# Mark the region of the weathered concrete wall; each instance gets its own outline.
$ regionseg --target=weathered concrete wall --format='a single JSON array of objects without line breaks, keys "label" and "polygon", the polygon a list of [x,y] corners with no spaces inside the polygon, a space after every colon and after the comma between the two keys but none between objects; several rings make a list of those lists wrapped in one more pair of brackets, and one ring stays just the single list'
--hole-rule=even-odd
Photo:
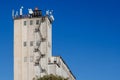
[{"label": "weathered concrete wall", "polygon": [[[40,35],[39,33],[35,33],[35,28],[36,28],[40,25],[35,23],[37,22],[35,21],[40,20],[42,19],[40,18],[23,18],[25,19],[20,19],[14,20],[14,80],[31,80],[37,75],[35,74],[39,74],[40,76],[44,74],[44,75],[48,72],[44,73],[40,73],[41,71],[37,69],[39,67],[36,67],[34,61],[35,63],[35,56],[37,53],[34,52],[34,49],[36,45],[38,40],[40,40]],[[47,17],[46,17],[44,22],[41,23],[41,25],[40,29],[39,29],[43,37],[46,38],[46,41],[41,43],[41,44],[39,48],[43,55],[44,54],[45,54],[44,58],[41,58],[40,62],[39,62],[43,68],[47,71],[48,71],[48,66],[47,68],[48,61],[48,57],[50,57],[52,52],[52,48],[51,46],[52,42],[51,37],[52,32],[51,32],[52,30],[51,25]],[[30,25],[30,21],[32,20],[33,21],[32,25]],[[24,21],[26,21],[26,25],[24,25]],[[32,44],[34,46],[31,46],[31,42]],[[37,54],[39,55],[39,53]],[[25,45],[27,46],[24,46]]]}]

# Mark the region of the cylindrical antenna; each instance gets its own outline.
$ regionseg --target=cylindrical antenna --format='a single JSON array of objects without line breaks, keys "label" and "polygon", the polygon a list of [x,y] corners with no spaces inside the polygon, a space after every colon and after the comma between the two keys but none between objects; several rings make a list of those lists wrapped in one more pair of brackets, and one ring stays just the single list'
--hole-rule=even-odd
[{"label": "cylindrical antenna", "polygon": [[47,10],[46,13],[47,17],[49,14],[49,10]]},{"label": "cylindrical antenna", "polygon": [[20,11],[20,15],[24,14],[22,12],[23,6],[21,6]]},{"label": "cylindrical antenna", "polygon": [[12,11],[12,17],[14,20],[14,8]]},{"label": "cylindrical antenna", "polygon": [[15,16],[17,17],[18,16],[18,12],[17,10]]}]

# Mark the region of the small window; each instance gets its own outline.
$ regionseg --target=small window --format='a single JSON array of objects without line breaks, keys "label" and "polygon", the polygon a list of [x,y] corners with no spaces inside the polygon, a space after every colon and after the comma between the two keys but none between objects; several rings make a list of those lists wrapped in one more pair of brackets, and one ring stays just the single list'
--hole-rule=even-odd
[{"label": "small window", "polygon": [[24,62],[27,62],[27,57],[24,57]]},{"label": "small window", "polygon": [[39,25],[39,20],[36,20],[36,25]]},{"label": "small window", "polygon": [[27,46],[27,43],[25,41],[23,45],[26,46]]},{"label": "small window", "polygon": [[30,62],[33,62],[33,56],[30,56]]},{"label": "small window", "polygon": [[30,46],[33,46],[33,41],[31,41],[30,44]]},{"label": "small window", "polygon": [[24,21],[24,26],[26,26],[26,21]]},{"label": "small window", "polygon": [[33,25],[33,21],[31,19],[30,21],[30,25]]},{"label": "small window", "polygon": [[40,41],[37,41],[36,44],[36,46],[40,46]]}]

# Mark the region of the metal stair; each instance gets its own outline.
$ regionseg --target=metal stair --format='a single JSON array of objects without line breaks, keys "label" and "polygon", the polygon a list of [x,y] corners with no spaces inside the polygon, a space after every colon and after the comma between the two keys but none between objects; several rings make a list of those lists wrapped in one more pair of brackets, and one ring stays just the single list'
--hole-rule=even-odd
[{"label": "metal stair", "polygon": [[[41,25],[43,21],[42,20],[41,18],[39,21],[39,25],[35,28],[34,32],[36,37],[35,38],[35,44],[36,42],[34,49],[34,55],[35,59],[34,64],[35,66],[39,66],[39,67],[41,71],[40,73],[46,73],[46,71],[42,66],[40,63],[41,59],[45,57],[46,56],[44,52],[43,54],[40,49],[41,43],[42,43],[46,41],[46,38],[43,38],[42,34],[40,28],[41,30]],[[38,76],[37,74],[36,76]],[[39,37],[39,38],[38,39],[38,37]]]}]

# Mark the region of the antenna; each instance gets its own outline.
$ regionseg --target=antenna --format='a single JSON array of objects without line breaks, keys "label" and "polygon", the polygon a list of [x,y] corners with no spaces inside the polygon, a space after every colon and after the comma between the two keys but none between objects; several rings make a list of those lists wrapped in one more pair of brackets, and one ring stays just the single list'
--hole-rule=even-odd
[{"label": "antenna", "polygon": [[54,21],[55,20],[53,15],[50,15],[51,22],[52,21]]},{"label": "antenna", "polygon": [[54,20],[55,20],[53,14],[53,10],[52,10],[49,12],[50,16],[51,17],[49,17],[52,23]]},{"label": "antenna", "polygon": [[20,11],[20,15],[24,14],[22,12],[23,6],[21,6]]},{"label": "antenna", "polygon": [[49,10],[47,10],[46,13],[47,17],[49,14]]},{"label": "antenna", "polygon": [[18,12],[17,10],[15,16],[18,16]]},{"label": "antenna", "polygon": [[14,20],[14,8],[12,11],[12,17]]}]

